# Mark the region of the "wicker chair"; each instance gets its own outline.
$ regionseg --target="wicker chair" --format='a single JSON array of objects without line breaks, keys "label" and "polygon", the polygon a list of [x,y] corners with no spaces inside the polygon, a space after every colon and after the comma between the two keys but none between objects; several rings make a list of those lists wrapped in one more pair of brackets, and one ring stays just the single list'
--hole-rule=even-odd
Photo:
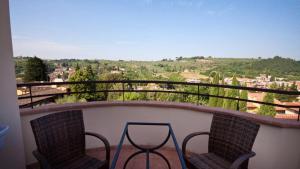
[{"label": "wicker chair", "polygon": [[[185,138],[183,142],[182,149],[187,166],[191,169],[248,169],[248,159],[256,155],[252,152],[252,148],[260,126],[252,121],[238,117],[230,115],[220,114],[214,114],[211,127],[210,132],[196,132],[189,135]],[[209,135],[208,153],[202,154],[189,153],[187,156],[186,150],[186,146],[189,140],[194,137],[200,135]]]},{"label": "wicker chair", "polygon": [[[41,117],[31,121],[31,125],[37,146],[37,150],[33,151],[33,154],[39,162],[42,169],[109,169],[110,153],[110,147],[109,143],[106,138],[98,134],[89,132],[85,132],[84,127],[83,118],[81,110],[74,110],[72,111],[68,111],[57,113],[52,114]],[[104,143],[106,151],[106,160],[102,161],[95,158],[89,156],[85,154],[85,135],[93,136],[99,139]]]}]

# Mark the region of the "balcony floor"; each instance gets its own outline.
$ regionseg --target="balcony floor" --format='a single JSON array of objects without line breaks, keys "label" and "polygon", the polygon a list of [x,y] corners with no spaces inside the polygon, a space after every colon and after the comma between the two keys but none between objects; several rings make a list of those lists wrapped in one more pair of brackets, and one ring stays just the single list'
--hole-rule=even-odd
[{"label": "balcony floor", "polygon": [[[180,161],[179,160],[175,149],[166,147],[167,148],[162,148],[158,151],[162,154],[168,159],[171,166],[171,169],[181,169]],[[123,169],[123,166],[127,158],[128,157],[132,154],[137,151],[137,149],[131,146],[124,146],[122,150],[119,157],[119,160],[117,164],[116,169]],[[139,155],[138,155],[131,160],[128,164],[126,168],[131,169],[139,169],[146,168],[146,156],[143,154]],[[150,168],[153,169],[168,169],[168,167],[166,163],[159,156],[155,155],[150,155]],[[91,149],[87,150],[87,154],[96,158],[100,159],[104,159],[105,157],[105,152],[103,148],[94,148],[96,149]],[[27,169],[39,169],[39,167],[37,163],[27,166]],[[111,162],[116,151],[116,147],[112,147],[111,150]]]}]

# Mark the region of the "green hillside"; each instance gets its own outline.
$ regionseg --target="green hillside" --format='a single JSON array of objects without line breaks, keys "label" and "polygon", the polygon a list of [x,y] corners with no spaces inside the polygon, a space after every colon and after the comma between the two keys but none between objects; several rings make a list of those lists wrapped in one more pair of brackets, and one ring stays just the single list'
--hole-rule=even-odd
[{"label": "green hillside", "polygon": [[[150,80],[170,78],[172,75],[185,72],[185,76],[189,77],[195,74],[198,76],[208,75],[213,71],[221,72],[227,77],[231,77],[234,75],[241,77],[246,77],[253,78],[262,74],[267,74],[276,77],[281,77],[287,80],[300,80],[300,62],[292,59],[276,56],[273,58],[266,59],[248,58],[218,58],[198,56],[194,57],[178,57],[174,60],[170,59],[164,59],[160,61],[127,61],[121,60],[117,61],[107,60],[87,60],[71,59],[49,60],[44,60],[48,67],[48,73],[51,73],[57,65],[61,65],[64,67],[76,67],[76,65],[83,67],[90,65],[96,73],[100,75],[108,73],[114,70],[118,70],[120,69],[125,70],[124,75],[128,76],[127,78]],[[24,66],[28,57],[18,57],[14,58],[16,65],[16,73],[17,77],[22,77],[24,73]]]},{"label": "green hillside", "polygon": [[214,71],[218,71],[223,72],[228,76],[233,76],[231,75],[236,74],[239,76],[254,77],[262,73],[271,75],[277,77],[283,77],[287,79],[288,80],[299,80],[300,78],[300,61],[296,61],[292,59],[279,57],[280,56],[275,56],[277,57],[266,59],[253,59],[241,61],[235,61],[231,60],[230,62],[225,64],[223,63],[219,63],[218,66],[207,72]]}]

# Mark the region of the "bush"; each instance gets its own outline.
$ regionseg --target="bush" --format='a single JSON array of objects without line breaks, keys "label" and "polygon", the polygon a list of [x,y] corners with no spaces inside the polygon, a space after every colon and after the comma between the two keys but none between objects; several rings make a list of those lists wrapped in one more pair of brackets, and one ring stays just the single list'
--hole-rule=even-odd
[{"label": "bush", "polygon": [[55,100],[56,104],[73,103],[80,102],[86,102],[86,100],[84,99],[79,99],[74,95],[71,96],[65,96],[62,98],[60,98]]}]

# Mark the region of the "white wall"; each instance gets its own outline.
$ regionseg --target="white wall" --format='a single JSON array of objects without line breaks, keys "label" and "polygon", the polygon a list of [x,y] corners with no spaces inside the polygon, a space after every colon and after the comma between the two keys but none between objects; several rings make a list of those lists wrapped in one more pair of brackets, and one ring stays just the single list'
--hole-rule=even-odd
[{"label": "white wall", "polygon": [[300,129],[281,128],[264,125],[261,125],[256,141],[252,150],[257,153],[255,160],[250,166],[255,169],[256,168],[269,169],[300,169]]},{"label": "white wall", "polygon": [[[117,145],[126,122],[131,121],[158,122],[166,122],[171,123],[180,146],[185,136],[192,132],[199,131],[209,131],[212,118],[212,114],[180,109],[159,107],[141,107],[117,106],[115,107],[109,107],[87,108],[83,110],[85,126],[86,130],[100,133],[106,137],[112,145]],[[249,169],[300,169],[300,151],[299,147],[300,139],[300,129],[295,129],[281,128],[265,125],[261,125],[258,135],[253,148],[257,155],[250,160]],[[136,142],[144,144],[156,144],[162,141],[166,134],[166,130],[163,128],[156,128],[150,129],[148,128],[130,129],[130,133]],[[25,144],[26,156],[26,160],[27,164],[31,163],[35,161],[30,152],[35,148],[35,144],[29,122],[32,119],[45,115],[46,114],[36,114],[34,115],[26,115],[22,116],[22,125]],[[194,139],[189,143],[188,149],[195,152],[202,153],[207,152],[208,136],[201,136]],[[95,147],[99,146],[99,141],[94,140],[88,140],[87,145],[89,147]],[[168,146],[173,146],[172,142],[168,142]]]},{"label": "white wall", "polygon": [[[179,109],[146,107],[112,107],[96,108],[84,109],[83,112],[86,131],[92,131],[104,135],[109,141],[111,145],[116,145],[119,143],[121,134],[127,121],[152,122],[166,122],[171,123],[173,129],[180,146],[185,136],[192,132],[195,132],[200,130],[205,131],[209,131],[212,118],[212,114],[206,113],[200,113],[192,111],[183,111]],[[156,127],[152,129],[148,127],[139,128],[138,130],[133,128],[129,128],[132,137],[137,143],[141,143],[145,145],[156,144],[161,143],[167,135],[167,130],[163,127]],[[35,161],[35,160],[31,153],[36,146],[30,124],[30,120],[47,114],[37,114],[35,115],[30,115],[22,116],[22,125],[26,157],[26,163],[29,164]],[[202,152],[207,152],[207,142],[208,144],[207,136],[203,136],[195,139],[190,143],[200,143],[191,148],[195,151]],[[88,139],[87,146],[89,148],[99,146],[99,141],[95,141],[95,139]],[[168,142],[168,146],[173,146],[172,142]],[[125,142],[126,145],[129,142]],[[187,126],[187,121],[189,122]]]},{"label": "white wall", "polygon": [[24,150],[21,130],[20,119],[20,115],[17,103],[16,88],[16,83],[14,65],[12,57],[13,56],[12,47],[9,12],[8,0],[0,0],[0,80],[0,87],[0,91],[1,95],[0,100],[0,124],[9,125],[10,129],[5,141],[6,141],[5,147],[2,149],[0,149],[0,169],[18,169],[25,168],[25,163]]}]

